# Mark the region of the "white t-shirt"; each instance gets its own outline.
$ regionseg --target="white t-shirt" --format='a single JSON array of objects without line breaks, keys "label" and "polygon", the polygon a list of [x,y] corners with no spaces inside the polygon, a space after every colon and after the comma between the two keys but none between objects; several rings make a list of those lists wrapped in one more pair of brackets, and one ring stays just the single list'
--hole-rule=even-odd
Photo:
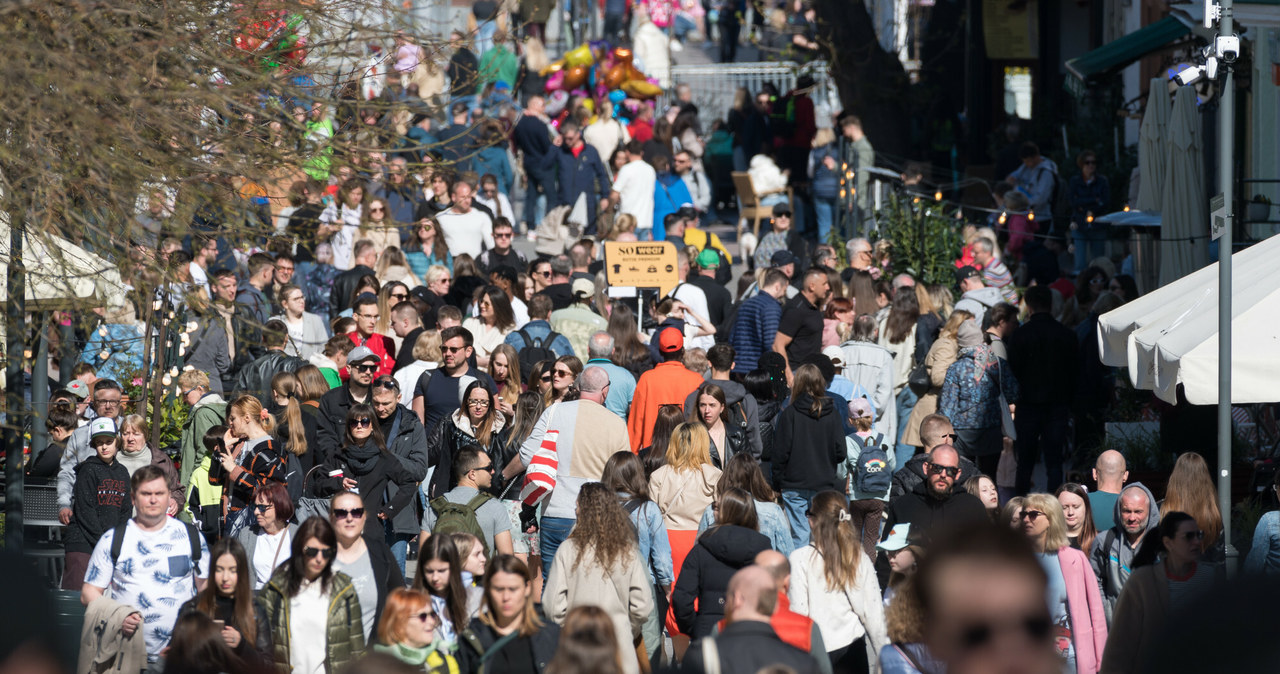
[{"label": "white t-shirt", "polygon": [[124,541],[118,561],[112,568],[111,551],[116,529],[108,529],[94,547],[85,576],[85,583],[106,590],[115,601],[138,608],[142,615],[144,636],[149,662],[155,662],[169,642],[180,606],[196,595],[195,578],[207,579],[210,565],[208,545],[197,531],[201,552],[198,568],[192,569],[191,544],[186,526],[179,520],[166,518],[164,526],[156,531],[144,531],[133,519],[128,522]]},{"label": "white t-shirt", "polygon": [[492,234],[492,223],[488,215],[474,208],[465,214],[459,214],[451,208],[437,215],[437,220],[444,235],[449,252],[455,257],[464,253],[476,258],[485,250],[495,246]]},{"label": "white t-shirt", "polygon": [[327,649],[327,632],[329,609],[329,593],[322,592],[322,584],[318,578],[314,581],[303,581],[297,595],[289,600],[289,626],[291,635],[289,659],[293,674],[324,674]]},{"label": "white t-shirt", "polygon": [[324,224],[343,224],[342,228],[331,236],[330,242],[334,256],[333,264],[335,268],[345,271],[351,269],[353,265],[353,256],[357,233],[362,219],[362,204],[353,209],[348,207],[344,204],[340,206],[336,202],[328,205],[320,216],[320,222]]},{"label": "white t-shirt", "polygon": [[[672,292],[671,296],[685,304],[700,316],[707,317],[709,312],[705,292],[700,288],[688,282],[679,284]],[[713,334],[687,339],[685,345],[686,350],[692,348],[698,348],[709,349],[716,344]],[[696,319],[686,313],[685,318],[686,328],[693,326],[695,335],[700,324]]]},{"label": "white t-shirt", "polygon": [[612,189],[620,194],[619,211],[636,217],[637,229],[653,229],[654,192],[656,183],[656,172],[650,165],[642,160],[633,160],[618,170]]},{"label": "white t-shirt", "polygon": [[487,207],[494,212],[495,217],[505,217],[510,221],[515,221],[515,216],[511,204],[506,194],[498,192],[496,199],[492,200],[479,196],[475,197],[474,201]]},{"label": "white t-shirt", "polygon": [[206,270],[192,260],[189,265],[192,289],[203,288],[211,300],[213,296],[209,282],[209,278]]},{"label": "white t-shirt", "polygon": [[254,549],[254,557],[251,561],[256,575],[255,591],[261,590],[270,579],[276,567],[291,557],[291,533],[288,526],[273,535],[262,533],[258,535],[258,539]]}]

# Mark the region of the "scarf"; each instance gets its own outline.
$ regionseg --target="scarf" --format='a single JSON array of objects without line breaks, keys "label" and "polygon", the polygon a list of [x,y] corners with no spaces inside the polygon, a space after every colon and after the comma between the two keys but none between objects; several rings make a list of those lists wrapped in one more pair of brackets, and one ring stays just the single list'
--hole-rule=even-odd
[{"label": "scarf", "polygon": [[431,655],[439,650],[440,641],[436,640],[426,646],[418,648],[409,645],[402,642],[390,645],[376,644],[372,647],[375,651],[389,654],[407,664],[417,667],[423,667]]},{"label": "scarf", "polygon": [[145,446],[137,452],[133,453],[128,452],[122,449],[117,452],[117,458],[121,464],[125,466],[131,476],[139,469],[144,466],[151,464],[151,454],[149,448]]},{"label": "scarf", "polygon": [[380,457],[380,451],[374,442],[370,440],[361,445],[345,447],[343,451],[346,462],[358,475],[367,475],[373,471]]}]

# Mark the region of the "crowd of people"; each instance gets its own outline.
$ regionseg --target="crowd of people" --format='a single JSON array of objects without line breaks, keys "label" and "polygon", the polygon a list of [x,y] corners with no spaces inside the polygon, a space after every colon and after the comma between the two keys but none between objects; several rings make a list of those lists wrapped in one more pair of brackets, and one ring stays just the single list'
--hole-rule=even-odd
[{"label": "crowd of people", "polygon": [[[54,481],[67,543],[62,589],[78,591],[88,610],[80,656],[124,671],[461,672],[891,672],[1130,672],[1157,645],[1165,620],[1215,586],[1225,545],[1212,477],[1199,454],[1182,454],[1162,498],[1129,477],[1119,451],[1098,456],[1091,488],[1065,480],[1069,438],[1098,432],[1115,383],[1092,338],[1099,314],[1137,297],[1136,285],[1105,256],[1077,265],[1053,239],[1028,236],[1006,250],[1016,226],[968,227],[952,283],[931,284],[892,269],[892,242],[857,237],[847,224],[865,205],[835,199],[836,163],[865,167],[875,160],[857,117],[842,115],[820,130],[802,85],[785,103],[797,116],[773,126],[775,92],[741,92],[733,114],[705,135],[686,89],[662,115],[642,101],[555,100],[528,86],[546,60],[535,37],[515,60],[503,31],[490,33],[478,60],[458,35],[449,69],[448,126],[416,107],[421,51],[401,39],[387,97],[408,107],[407,118],[373,107],[297,109],[313,136],[348,136],[389,152],[317,153],[284,207],[262,217],[279,226],[268,242],[235,241],[200,209],[188,237],[164,236],[153,254],[167,272],[158,301],[173,303],[183,363],[169,381],[187,415],[174,457],[152,444],[147,419],[131,413],[122,383],[139,365],[137,312],[111,307],[46,416],[52,446],[30,463],[29,477]],[[716,133],[728,138],[730,161],[748,171],[773,216],[759,237],[742,233],[742,260],[706,228],[718,207],[702,164]],[[670,241],[680,283],[665,296],[611,299],[601,241]],[[1031,191],[1042,159],[1032,145],[1000,195],[1014,203]],[[1272,518],[1249,560],[1254,569],[1280,568],[1280,535]],[[796,178],[807,183],[809,200],[787,196]],[[525,235],[535,246],[529,255],[512,245]],[[792,225],[806,211],[816,227]]]}]

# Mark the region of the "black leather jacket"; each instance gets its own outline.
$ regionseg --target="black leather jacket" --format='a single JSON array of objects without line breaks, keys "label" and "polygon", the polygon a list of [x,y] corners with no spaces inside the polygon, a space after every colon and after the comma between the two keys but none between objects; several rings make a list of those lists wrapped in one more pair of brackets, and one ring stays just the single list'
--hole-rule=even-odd
[{"label": "black leather jacket", "polygon": [[265,355],[243,366],[238,373],[233,394],[243,393],[253,395],[267,406],[272,400],[270,393],[271,379],[277,374],[283,372],[293,373],[308,363],[304,360],[288,355],[281,350],[272,350]]}]

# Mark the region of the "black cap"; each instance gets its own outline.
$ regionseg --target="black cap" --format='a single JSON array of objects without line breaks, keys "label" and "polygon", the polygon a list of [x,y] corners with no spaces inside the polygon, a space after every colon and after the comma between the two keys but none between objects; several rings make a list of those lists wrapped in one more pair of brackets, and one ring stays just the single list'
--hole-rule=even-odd
[{"label": "black cap", "polygon": [[795,257],[789,250],[783,249],[773,253],[770,259],[771,266],[776,267],[780,267],[789,264],[793,264],[797,261]]},{"label": "black cap", "polygon": [[785,203],[775,204],[772,211],[773,216],[776,217],[780,215],[792,215],[792,210],[789,204]]},{"label": "black cap", "polygon": [[969,278],[980,276],[980,272],[975,267],[968,265],[956,269],[955,273],[956,283],[959,284]]}]

